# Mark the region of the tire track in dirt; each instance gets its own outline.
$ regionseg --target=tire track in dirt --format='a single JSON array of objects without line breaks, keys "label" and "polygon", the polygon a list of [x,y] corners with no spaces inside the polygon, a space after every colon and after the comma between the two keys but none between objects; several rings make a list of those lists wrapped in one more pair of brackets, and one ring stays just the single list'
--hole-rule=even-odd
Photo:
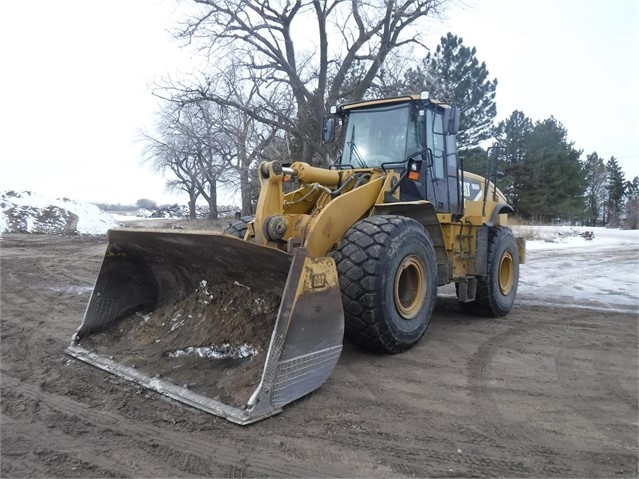
[{"label": "tire track in dirt", "polygon": [[[421,404],[427,397],[426,392],[421,397],[413,391],[409,393],[386,387],[383,383],[388,380],[390,372],[397,369],[393,366],[395,356],[376,356],[366,352],[352,351],[350,346],[345,360],[340,362],[339,377],[353,385],[353,394],[357,404],[371,416],[382,415],[388,418],[396,417],[398,423],[405,417],[419,417],[420,428],[427,431],[432,429],[433,424],[415,405],[416,400]],[[371,434],[364,432],[365,440],[361,441],[359,437],[352,437],[350,443],[368,449],[372,460],[376,460],[395,474],[411,477],[418,477],[426,475],[427,468],[421,459],[427,456],[431,460],[429,468],[440,462],[431,454],[425,453],[424,448],[407,443],[398,436],[393,437],[393,431],[386,430],[384,439],[372,439]],[[393,449],[395,444],[401,444],[401,454],[394,454]],[[415,355],[414,361],[424,368],[424,362]],[[416,457],[415,461],[398,460],[405,456]],[[414,389],[419,388],[420,383],[406,384]],[[401,362],[408,361],[408,353],[404,353]],[[451,457],[445,457],[443,463],[450,464]],[[398,373],[390,376],[394,380],[398,380]],[[427,435],[420,437],[421,441],[428,441]],[[406,431],[407,436],[412,431]]]},{"label": "tire track in dirt", "polygon": [[[145,476],[152,477],[172,476],[177,477],[197,477],[188,470],[181,469],[170,463],[158,461],[157,448],[124,434],[117,428],[96,426],[82,420],[81,416],[42,400],[42,395],[25,394],[24,390],[17,388],[3,394],[3,418],[11,418],[3,423],[3,429],[11,431],[11,441],[3,446],[3,453],[12,456],[11,452],[22,439],[29,445],[26,453],[37,450],[50,456],[64,457],[69,464],[77,463],[86,476],[90,470],[90,476],[109,476],[126,477],[139,475],[135,471],[144,471]],[[30,477],[34,476],[34,471],[25,470],[21,476]],[[95,439],[89,442],[83,439],[85,434],[91,434]],[[122,450],[134,450],[134,454],[122,454]],[[42,476],[52,476],[51,470]],[[57,470],[59,466],[53,466],[53,471]]]},{"label": "tire track in dirt", "polygon": [[[380,464],[388,466],[394,474],[404,474],[409,476],[418,477],[445,476],[465,477],[478,475],[485,476],[507,476],[520,475],[524,476],[533,474],[533,470],[524,464],[519,458],[505,459],[460,453],[450,448],[443,450],[437,448],[441,445],[432,441],[438,438],[426,436],[420,438],[419,442],[409,441],[404,437],[397,435],[390,435],[381,439],[373,436],[368,435],[364,438],[351,435],[344,437],[340,436],[332,439],[335,443],[340,444],[345,448],[360,444],[367,447],[379,460]],[[412,457],[412,461],[404,460],[400,461],[391,459],[404,456]],[[455,474],[451,474],[450,466],[456,467]]]},{"label": "tire track in dirt", "polygon": [[[279,442],[280,449],[284,455],[297,458],[308,464],[313,463],[319,467],[323,464],[338,464],[349,463],[356,469],[365,469],[370,463],[366,463],[358,458],[346,455],[341,447],[337,447],[332,441],[328,441],[322,436],[331,429],[324,424],[328,422],[322,418],[321,424],[308,424],[305,429],[292,431],[287,435],[291,446],[287,446],[284,442]],[[282,414],[287,416],[283,422],[290,420],[295,423],[304,421],[304,417],[308,418],[306,422],[310,422],[326,415],[327,411],[333,411],[340,406],[340,401],[332,393],[331,382],[336,381],[331,377],[324,386],[297,401],[294,405],[288,406]],[[250,446],[266,448],[272,447],[267,438],[260,435],[255,435],[250,440]],[[319,440],[313,441],[313,447],[299,447],[303,440],[315,431]],[[269,419],[275,422],[282,422],[282,415]],[[264,423],[264,427],[268,429],[268,425]]]},{"label": "tire track in dirt", "polygon": [[[624,358],[629,357],[633,359],[635,364],[639,364],[639,350],[636,348],[639,341],[637,334],[636,324],[633,324],[634,328],[629,328],[629,334],[619,333],[624,337],[625,342],[621,343],[614,337],[605,338],[607,348],[605,353],[597,357],[595,361],[595,369],[597,372],[599,380],[605,385],[610,394],[611,398],[619,402],[630,411],[630,416],[639,417],[639,391],[635,389],[624,387],[619,380],[619,372],[615,370],[619,368],[619,364]],[[639,382],[639,367],[634,373],[632,378],[623,378],[636,384]]]},{"label": "tire track in dirt", "polygon": [[[551,438],[546,435],[542,436],[526,424],[515,422],[500,412],[499,403],[494,396],[492,386],[488,384],[491,380],[490,375],[496,370],[492,366],[493,360],[498,352],[509,347],[509,343],[538,325],[529,323],[525,325],[517,324],[491,337],[479,345],[477,350],[468,362],[468,383],[472,393],[477,395],[481,400],[481,407],[477,409],[477,417],[483,419],[483,427],[495,433],[491,435],[494,446],[503,447],[509,450],[519,451],[523,454],[535,453],[535,455],[550,458],[566,447],[565,445]],[[548,474],[569,476],[574,475],[576,471],[566,468],[536,463],[533,471],[538,474]],[[579,469],[576,474],[586,476],[586,470]],[[490,410],[486,412],[486,405],[490,405]]]},{"label": "tire track in dirt", "polygon": [[[342,426],[346,426],[354,419],[352,430],[341,431],[331,435],[331,447],[340,447],[344,450],[365,450],[379,464],[389,469],[389,473],[394,476],[401,475],[414,477],[462,475],[467,476],[480,473],[490,475],[499,474],[512,475],[515,470],[522,475],[530,475],[533,471],[518,458],[487,458],[471,453],[459,454],[456,438],[442,437],[440,425],[425,417],[420,403],[417,407],[409,398],[400,406],[396,407],[397,397],[393,398],[393,391],[382,386],[378,381],[386,376],[384,369],[369,375],[378,366],[387,362],[394,357],[369,358],[363,355],[364,367],[358,363],[358,356],[354,354],[355,358],[335,370],[335,380],[343,383],[345,379],[352,384],[349,396],[340,396],[333,406],[342,409],[335,420]],[[360,411],[366,411],[365,417],[372,418],[383,416],[385,424],[396,422],[400,427],[381,430],[372,429],[370,419],[366,420],[350,410],[349,404],[357,404]],[[312,437],[319,445],[326,441],[326,431],[311,430],[305,432],[305,437]],[[332,397],[332,391],[328,390],[325,397]],[[398,371],[397,367],[388,366],[390,370]],[[361,432],[357,429],[360,425],[365,428]],[[405,421],[412,417],[415,421]]]},{"label": "tire track in dirt", "polygon": [[631,410],[631,415],[638,417],[639,394],[635,390],[635,394],[631,393],[621,384],[616,375],[612,374],[611,361],[602,359],[595,362],[595,369],[597,372],[599,380],[609,390],[611,398],[623,404],[625,408]]},{"label": "tire track in dirt", "polygon": [[[12,441],[6,448],[5,454],[9,455],[15,458],[22,455],[33,454],[34,450],[49,452],[75,459],[86,465],[91,465],[98,469],[99,475],[106,475],[110,474],[120,477],[130,477],[132,471],[118,460],[114,460],[108,457],[110,450],[106,447],[97,447],[92,443],[88,448],[85,441],[38,424],[32,424],[26,421],[15,419],[3,413],[0,417],[3,426],[19,432],[12,437]],[[49,475],[50,471],[35,469],[31,466],[26,470],[3,471],[13,477],[34,475],[41,473]],[[29,438],[26,447],[20,445],[23,437]],[[54,450],[50,448],[52,444],[61,445]],[[146,465],[151,466],[151,462]]]},{"label": "tire track in dirt", "polygon": [[[137,438],[140,443],[160,444],[159,458],[180,469],[188,471],[195,469],[207,475],[215,476],[224,475],[231,471],[247,469],[264,476],[291,477],[341,477],[338,471],[325,464],[321,470],[293,464],[289,465],[283,464],[279,459],[270,460],[255,454],[249,454],[245,461],[232,460],[238,455],[236,447],[221,444],[217,442],[196,440],[193,436],[170,431],[150,425],[133,422],[124,417],[112,412],[90,409],[83,404],[63,396],[43,392],[35,385],[22,382],[5,374],[2,382],[12,390],[32,400],[43,403],[51,409],[104,429],[113,429],[124,432]],[[209,458],[224,458],[221,462],[214,462]]]},{"label": "tire track in dirt", "polygon": [[[592,350],[598,348],[600,344],[595,342],[574,344],[569,349],[561,350],[555,360],[556,372],[564,392],[569,399],[568,406],[577,414],[589,422],[616,447],[621,447],[630,440],[637,437],[637,423],[633,424],[619,420],[619,416],[638,417],[637,398],[630,395],[611,374],[610,369],[609,352],[604,351],[599,353],[592,361],[585,362],[578,359],[583,356],[580,351],[584,349]],[[599,381],[602,387],[595,390],[585,390],[575,385],[574,377],[576,370],[585,375],[591,375],[595,381]],[[639,452],[639,448],[635,447],[634,452]],[[627,354],[633,354],[630,349]],[[593,401],[595,394],[597,400]],[[600,396],[605,393],[605,397]]]},{"label": "tire track in dirt", "polygon": [[[499,367],[494,367],[494,359],[500,351],[516,351],[517,347],[526,349],[530,347],[520,336],[529,334],[539,328],[543,328],[547,350],[533,355],[546,359],[545,367],[549,369],[554,367],[556,380],[563,386],[568,401],[552,402],[553,408],[568,407],[600,424],[610,415],[610,411],[604,410],[592,403],[591,398],[575,390],[575,383],[594,384],[608,384],[617,382],[616,376],[611,374],[606,363],[601,363],[610,350],[601,349],[601,343],[592,343],[587,357],[591,357],[594,351],[598,353],[593,362],[595,366],[592,381],[582,381],[579,371],[587,372],[573,360],[570,351],[579,351],[580,345],[565,340],[575,335],[570,331],[582,328],[581,320],[558,320],[549,315],[541,320],[512,328],[497,334],[481,344],[468,365],[470,386],[482,398],[481,405],[492,404],[493,419],[487,418],[486,427],[495,432],[497,437],[510,442],[507,447],[544,457],[553,462],[562,461],[561,456],[578,458],[577,468],[564,471],[551,470],[544,467],[536,473],[546,474],[550,472],[571,475],[591,476],[601,462],[611,462],[611,458],[620,463],[637,464],[636,447],[633,454],[628,449],[619,447],[632,441],[632,429],[625,441],[620,441],[617,433],[608,429],[604,431],[613,442],[600,450],[601,444],[595,449],[583,437],[581,443],[574,443],[571,432],[565,432],[560,436],[525,422],[514,422],[499,411],[499,401],[497,395],[509,390],[495,390],[489,385],[490,375],[499,376]],[[587,316],[585,325],[596,333],[604,326]],[[618,406],[618,394],[625,395],[625,390],[612,387],[610,394],[613,398],[611,402]],[[628,417],[636,417],[637,399],[634,399],[634,413],[626,411]],[[544,393],[540,398],[546,401],[546,407],[548,399]],[[600,391],[608,388],[599,386],[595,390]],[[479,416],[484,414],[485,409],[477,411]],[[637,427],[634,423],[634,433],[636,438]],[[605,375],[606,381],[599,382]],[[590,315],[596,318],[597,312]]]}]

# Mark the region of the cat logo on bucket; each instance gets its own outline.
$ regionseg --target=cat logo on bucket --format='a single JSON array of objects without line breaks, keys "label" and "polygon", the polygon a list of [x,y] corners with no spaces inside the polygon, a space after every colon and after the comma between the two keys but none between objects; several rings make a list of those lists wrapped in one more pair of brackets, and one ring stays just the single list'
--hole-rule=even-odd
[{"label": "cat logo on bucket", "polygon": [[325,288],[327,283],[326,278],[326,274],[324,273],[320,273],[318,274],[312,274],[311,277],[311,285],[312,289],[318,289]]}]

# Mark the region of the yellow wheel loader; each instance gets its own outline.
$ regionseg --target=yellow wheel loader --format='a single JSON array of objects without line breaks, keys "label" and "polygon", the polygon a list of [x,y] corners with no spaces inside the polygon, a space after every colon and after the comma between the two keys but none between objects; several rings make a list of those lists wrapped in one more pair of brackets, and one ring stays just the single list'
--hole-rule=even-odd
[{"label": "yellow wheel loader", "polygon": [[519,268],[525,257],[525,242],[516,240],[506,221],[511,208],[493,180],[462,171],[456,148],[459,110],[432,100],[424,94],[348,104],[332,110],[323,120],[322,138],[326,144],[342,138],[341,154],[330,168],[324,169],[300,162],[287,165],[274,161],[259,164],[261,188],[254,216],[238,219],[221,234],[191,231],[114,229],[109,232],[107,250],[83,321],[67,351],[70,355],[194,407],[245,425],[280,412],[283,406],[315,390],[327,380],[339,359],[344,337],[363,348],[384,353],[399,353],[414,346],[426,331],[435,306],[437,287],[454,282],[462,311],[472,314],[497,317],[506,315],[512,308],[518,286]]}]

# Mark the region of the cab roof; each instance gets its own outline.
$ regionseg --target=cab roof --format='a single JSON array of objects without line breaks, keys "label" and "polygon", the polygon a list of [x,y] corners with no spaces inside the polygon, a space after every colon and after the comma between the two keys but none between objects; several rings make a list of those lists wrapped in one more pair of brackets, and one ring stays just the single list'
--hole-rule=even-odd
[{"label": "cab roof", "polygon": [[407,96],[391,97],[392,98],[378,99],[349,103],[348,103],[341,106],[340,110],[347,110],[363,108],[380,105],[398,103],[405,103],[413,101],[419,101],[431,104],[444,108],[450,108],[450,106],[444,103],[429,98],[425,100],[421,98],[421,95],[405,95]]}]

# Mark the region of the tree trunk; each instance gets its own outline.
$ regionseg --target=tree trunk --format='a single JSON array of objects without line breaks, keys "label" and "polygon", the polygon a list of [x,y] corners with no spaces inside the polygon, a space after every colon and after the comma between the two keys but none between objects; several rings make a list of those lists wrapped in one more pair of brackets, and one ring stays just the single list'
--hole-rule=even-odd
[{"label": "tree trunk", "polygon": [[253,214],[253,207],[251,199],[250,182],[249,171],[248,167],[243,166],[239,171],[240,181],[241,207],[241,212],[242,216],[248,216]]},{"label": "tree trunk", "polygon": [[209,219],[218,219],[217,198],[217,190],[215,182],[211,182],[210,185],[208,198],[207,199],[209,207]]},{"label": "tree trunk", "polygon": [[197,194],[193,192],[190,192],[189,195],[188,207],[189,209],[189,219],[191,220],[195,220],[196,218],[196,206]]},{"label": "tree trunk", "polygon": [[319,166],[321,165],[316,165],[312,163],[314,152],[315,154],[315,149],[310,145],[306,142],[304,142],[303,146],[301,162],[312,164],[314,166]]}]

